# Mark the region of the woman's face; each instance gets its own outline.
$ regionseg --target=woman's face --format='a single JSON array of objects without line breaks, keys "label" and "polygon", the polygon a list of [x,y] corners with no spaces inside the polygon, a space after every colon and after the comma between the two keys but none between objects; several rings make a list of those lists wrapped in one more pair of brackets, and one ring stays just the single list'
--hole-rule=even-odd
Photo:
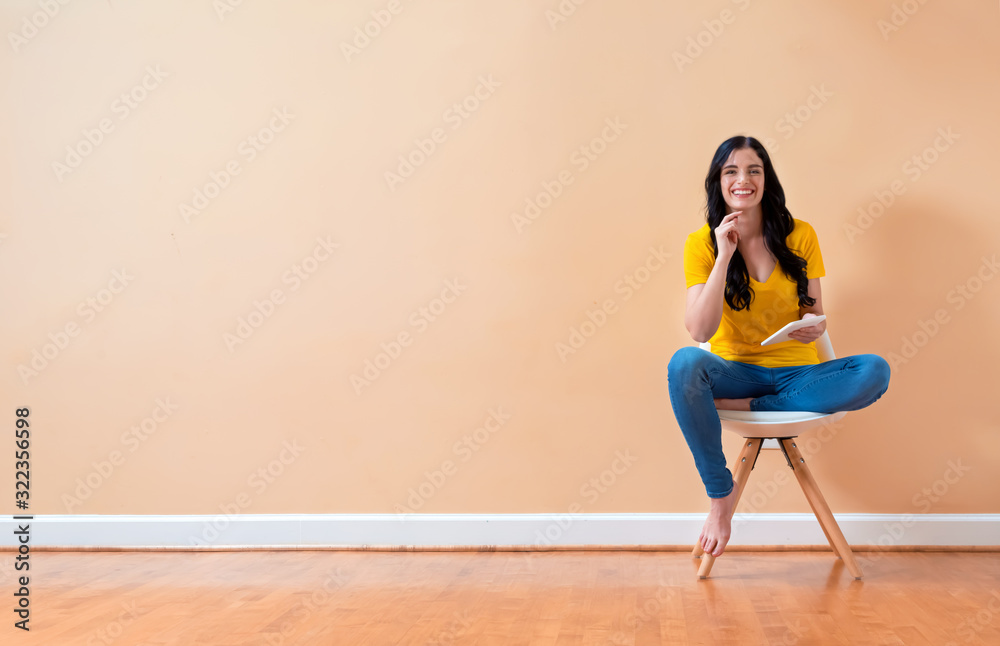
[{"label": "woman's face", "polygon": [[759,205],[761,201],[764,188],[764,169],[762,161],[758,154],[751,148],[742,148],[732,152],[722,168],[721,179],[721,188],[724,199],[728,207],[727,212],[738,211],[747,211]]}]

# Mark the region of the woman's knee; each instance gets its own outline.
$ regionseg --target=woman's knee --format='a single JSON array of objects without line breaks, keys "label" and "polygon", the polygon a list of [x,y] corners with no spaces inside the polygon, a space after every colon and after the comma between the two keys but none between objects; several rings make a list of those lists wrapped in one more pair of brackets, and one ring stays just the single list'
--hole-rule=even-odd
[{"label": "woman's knee", "polygon": [[859,371],[866,377],[868,382],[873,390],[877,390],[879,394],[883,393],[887,390],[890,378],[890,367],[887,361],[880,356],[873,354],[864,354],[856,356],[855,358]]},{"label": "woman's knee", "polygon": [[707,365],[707,361],[711,359],[712,355],[703,349],[692,346],[686,346],[677,350],[673,355],[668,365],[668,380],[685,382],[698,375],[703,374]]}]

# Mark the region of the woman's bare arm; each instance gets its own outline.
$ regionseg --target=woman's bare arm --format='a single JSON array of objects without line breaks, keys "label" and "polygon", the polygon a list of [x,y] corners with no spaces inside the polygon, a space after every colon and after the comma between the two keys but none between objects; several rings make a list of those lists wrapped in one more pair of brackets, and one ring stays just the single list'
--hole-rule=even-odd
[{"label": "woman's bare arm", "polygon": [[718,258],[706,283],[694,285],[687,289],[685,320],[685,325],[694,340],[699,343],[707,342],[717,331],[722,318],[726,272],[728,260],[724,265]]},{"label": "woman's bare arm", "polygon": [[[799,312],[800,318],[804,318],[806,314],[810,314],[818,316],[823,314],[821,287],[819,278],[808,279],[807,293],[810,297],[815,299],[815,303],[809,307],[800,307]],[[809,343],[816,340],[825,332],[827,325],[825,320],[816,325],[808,327],[789,333],[789,337],[804,343]]]},{"label": "woman's bare arm", "polygon": [[736,249],[739,238],[737,227],[740,210],[725,216],[715,231],[718,248],[718,255],[706,283],[690,286],[687,291],[685,318],[685,326],[695,341],[701,343],[708,341],[717,331],[722,317],[726,274],[729,263]]}]

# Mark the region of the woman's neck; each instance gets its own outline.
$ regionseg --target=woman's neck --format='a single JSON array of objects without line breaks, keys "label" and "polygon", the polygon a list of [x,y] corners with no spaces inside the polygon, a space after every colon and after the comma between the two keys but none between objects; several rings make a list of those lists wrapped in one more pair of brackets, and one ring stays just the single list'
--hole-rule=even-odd
[{"label": "woman's neck", "polygon": [[[762,212],[759,205],[754,208],[742,211],[738,218],[738,230],[741,238],[752,239],[760,238],[762,234]],[[733,211],[727,207],[727,214]]]}]

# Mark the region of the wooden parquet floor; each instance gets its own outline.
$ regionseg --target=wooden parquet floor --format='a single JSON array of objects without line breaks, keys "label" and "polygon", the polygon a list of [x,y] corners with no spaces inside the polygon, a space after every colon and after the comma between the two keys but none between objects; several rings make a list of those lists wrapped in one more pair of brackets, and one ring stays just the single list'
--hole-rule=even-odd
[{"label": "wooden parquet floor", "polygon": [[[866,577],[856,582],[830,552],[729,552],[718,559],[710,579],[697,579],[698,562],[683,552],[371,552],[347,551],[182,552],[32,552],[30,634],[14,628],[12,611],[0,632],[2,644],[194,646],[281,645],[489,645],[614,646],[655,644],[804,645],[997,646],[1000,642],[1000,553],[910,552],[856,552]],[[10,608],[15,588],[11,552],[3,552],[0,588]]]}]

